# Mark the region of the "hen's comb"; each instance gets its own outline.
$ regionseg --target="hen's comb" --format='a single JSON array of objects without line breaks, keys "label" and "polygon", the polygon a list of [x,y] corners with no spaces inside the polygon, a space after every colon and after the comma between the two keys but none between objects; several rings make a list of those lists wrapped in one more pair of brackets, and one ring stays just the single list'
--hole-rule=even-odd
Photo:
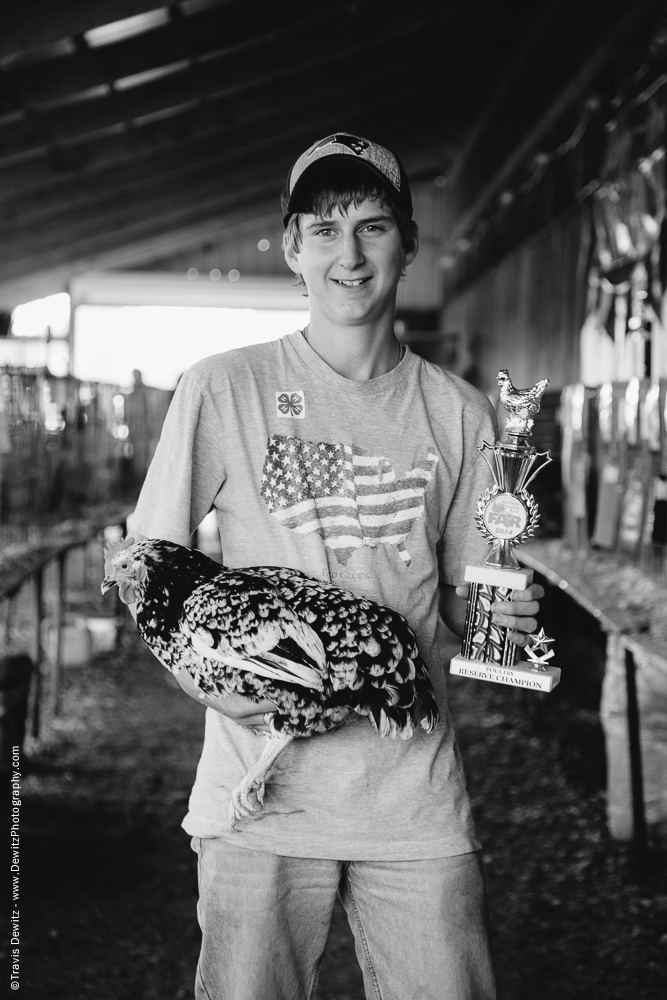
[{"label": "hen's comb", "polygon": [[109,568],[115,555],[125,549],[130,548],[134,541],[132,537],[125,539],[121,539],[116,542],[111,542],[104,547],[104,554],[105,570]]}]

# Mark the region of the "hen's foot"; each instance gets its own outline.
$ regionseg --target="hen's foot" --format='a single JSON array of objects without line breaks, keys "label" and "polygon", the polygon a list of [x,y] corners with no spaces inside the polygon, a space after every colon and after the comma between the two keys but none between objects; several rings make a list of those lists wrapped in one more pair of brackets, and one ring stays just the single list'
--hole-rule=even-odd
[{"label": "hen's foot", "polygon": [[236,820],[255,818],[257,814],[262,811],[265,794],[265,783],[264,779],[256,780],[247,776],[232,792],[230,807],[230,817],[232,824]]},{"label": "hen's foot", "polygon": [[232,830],[237,820],[255,819],[262,810],[265,794],[265,779],[276,759],[294,737],[290,735],[271,735],[262,754],[247,774],[231,793],[230,816]]}]

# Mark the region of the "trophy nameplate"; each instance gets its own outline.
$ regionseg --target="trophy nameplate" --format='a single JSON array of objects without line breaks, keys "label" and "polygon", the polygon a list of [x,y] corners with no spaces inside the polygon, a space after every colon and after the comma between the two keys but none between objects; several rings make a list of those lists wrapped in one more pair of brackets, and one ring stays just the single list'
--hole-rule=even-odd
[{"label": "trophy nameplate", "polygon": [[491,544],[491,549],[482,564],[466,566],[464,578],[470,585],[461,653],[451,660],[450,670],[453,674],[535,690],[551,691],[560,681],[560,669],[549,664],[554,654],[548,647],[552,642],[541,629],[524,649],[527,660],[518,661],[520,647],[509,640],[506,627],[493,622],[491,607],[495,602],[508,600],[512,590],[525,590],[532,582],[534,571],[520,567],[513,550],[533,534],[539,521],[538,505],[526,487],[552,459],[549,452],[538,452],[528,441],[548,379],[543,379],[530,389],[516,390],[506,369],[498,373],[501,401],[510,414],[505,427],[507,440],[492,446],[485,441],[479,450],[492,472],[494,484],[481,495],[475,509],[475,523],[482,534]]}]

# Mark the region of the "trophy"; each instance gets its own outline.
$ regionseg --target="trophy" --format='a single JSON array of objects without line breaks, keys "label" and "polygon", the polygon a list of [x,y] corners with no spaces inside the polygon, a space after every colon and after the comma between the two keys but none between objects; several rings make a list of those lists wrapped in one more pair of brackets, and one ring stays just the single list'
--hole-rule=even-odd
[{"label": "trophy", "polygon": [[482,564],[466,566],[464,579],[471,584],[461,653],[451,660],[450,671],[454,674],[541,691],[551,691],[559,682],[561,669],[548,665],[554,654],[548,647],[553,641],[546,636],[543,629],[531,637],[525,652],[528,661],[517,661],[520,648],[508,639],[508,628],[493,623],[491,608],[495,602],[508,600],[512,590],[524,590],[531,584],[534,571],[520,567],[514,552],[515,547],[532,535],[539,521],[538,505],[526,487],[552,459],[549,452],[539,452],[528,441],[548,379],[543,379],[528,389],[518,390],[512,385],[508,370],[504,369],[497,374],[501,401],[510,414],[505,429],[507,440],[492,446],[485,441],[479,450],[491,470],[495,483],[480,496],[475,509],[475,523],[482,534],[491,544],[491,549]]}]

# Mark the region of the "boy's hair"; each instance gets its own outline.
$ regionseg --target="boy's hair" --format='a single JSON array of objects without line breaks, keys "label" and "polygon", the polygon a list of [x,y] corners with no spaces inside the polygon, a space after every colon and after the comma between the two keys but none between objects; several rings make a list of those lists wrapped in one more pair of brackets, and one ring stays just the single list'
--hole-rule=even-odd
[{"label": "boy's hair", "polygon": [[290,249],[298,251],[302,242],[299,224],[300,214],[313,214],[326,218],[339,208],[345,214],[351,205],[356,207],[368,198],[389,209],[397,225],[406,253],[414,248],[418,232],[416,224],[392,194],[390,187],[366,170],[361,170],[353,163],[342,163],[338,161],[333,163],[322,162],[310,168],[308,182],[299,192],[298,202],[286,226],[282,242],[283,250]]}]

